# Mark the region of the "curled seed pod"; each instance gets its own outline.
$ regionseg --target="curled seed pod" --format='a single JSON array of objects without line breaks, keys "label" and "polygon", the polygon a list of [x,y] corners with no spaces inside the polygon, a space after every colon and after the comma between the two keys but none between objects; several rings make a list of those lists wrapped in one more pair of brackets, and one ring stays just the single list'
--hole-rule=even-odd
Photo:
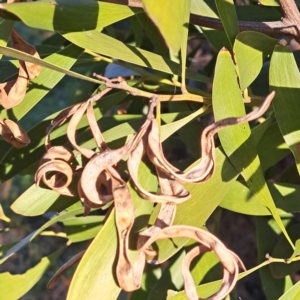
[{"label": "curled seed pod", "polygon": [[78,194],[79,192],[81,202],[83,203],[87,210],[93,208],[98,208],[103,206],[107,203],[113,200],[112,188],[112,184],[110,176],[105,170],[104,172],[100,173],[96,180],[95,187],[95,188],[97,192],[97,199],[93,198],[93,201],[90,200],[90,195],[87,196],[82,188],[83,184],[82,183],[82,177],[78,183]]},{"label": "curled seed pod", "polygon": [[99,205],[106,203],[104,199],[101,197],[101,193],[99,193],[97,181],[99,177],[103,172],[108,171],[109,174],[115,171],[111,167],[117,164],[120,160],[128,155],[137,145],[145,134],[150,123],[150,120],[147,119],[136,134],[131,138],[129,142],[122,147],[118,149],[106,151],[96,155],[92,157],[84,168],[81,179],[81,189],[84,195],[88,198],[87,203],[93,203]]},{"label": "curled seed pod", "polygon": [[112,171],[111,175],[115,208],[115,220],[118,236],[118,252],[116,268],[116,274],[119,286],[126,291],[130,292],[140,288],[142,275],[145,265],[145,252],[139,252],[133,264],[130,261],[128,256],[129,248],[129,235],[134,222],[134,214],[133,205],[129,189],[125,182],[121,178],[119,174],[114,170],[110,170]]},{"label": "curled seed pod", "polygon": [[[158,126],[154,117],[157,96],[152,95],[146,121],[132,138],[121,148],[114,150],[109,149],[104,140],[93,110],[93,102],[98,100],[112,88],[108,88],[83,103],[75,105],[59,114],[52,123],[48,130],[45,145],[49,151],[42,159],[42,164],[35,177],[38,183],[42,178],[47,185],[59,189],[66,188],[63,184],[68,185],[70,181],[68,168],[73,169],[70,165],[73,156],[64,149],[57,148],[56,159],[52,159],[51,151],[55,152],[55,147],[51,148],[50,139],[50,132],[71,117],[67,132],[68,138],[73,147],[89,160],[82,172],[77,186],[81,201],[85,204],[85,214],[92,208],[101,207],[114,198],[115,214],[115,221],[118,237],[118,247],[116,269],[116,276],[120,287],[126,291],[130,292],[140,288],[142,274],[146,261],[146,255],[155,256],[156,252],[150,249],[151,244],[160,239],[179,237],[193,238],[202,245],[192,249],[187,255],[183,262],[182,270],[186,293],[189,299],[199,299],[189,270],[192,259],[203,251],[214,251],[219,258],[224,270],[222,285],[218,292],[207,299],[224,299],[233,288],[237,279],[239,267],[243,268],[243,264],[235,254],[225,247],[223,243],[207,231],[189,226],[172,226],[176,211],[176,205],[191,198],[189,192],[182,186],[181,182],[194,183],[204,182],[213,174],[215,165],[215,152],[214,135],[223,127],[252,120],[263,114],[274,97],[274,93],[271,93],[261,107],[246,116],[239,118],[230,118],[216,122],[204,130],[201,138],[202,152],[202,157],[200,162],[188,172],[181,172],[166,160],[163,153]],[[137,190],[145,199],[162,204],[159,214],[154,224],[139,234],[137,243],[138,249],[136,260],[132,263],[129,258],[129,237],[134,221],[134,214],[133,205],[129,189],[125,182],[114,167],[120,160],[129,155],[128,169]],[[161,191],[159,195],[143,190],[138,181],[138,167],[145,152],[155,166]],[[96,154],[93,150],[84,148],[78,145],[76,141],[76,129],[81,119],[85,113],[100,154]],[[109,84],[126,90],[127,84],[116,84],[104,78]],[[54,171],[59,173],[47,179],[46,174]],[[66,180],[60,185],[57,180],[61,180],[62,175]]]},{"label": "curled seed pod", "polygon": [[[12,30],[11,35],[12,44],[14,48],[23,52],[27,53],[36,57],[36,58],[40,58],[35,48],[23,40],[23,38],[14,30]],[[31,80],[38,76],[43,68],[41,66],[34,63],[29,62],[25,61],[20,61],[20,65],[23,65],[23,67],[26,71],[28,75],[28,79]]]},{"label": "curled seed pod", "polygon": [[[147,191],[139,184],[138,179],[138,168],[141,162],[143,154],[145,153],[145,148],[148,147],[147,136],[144,137],[138,144],[135,149],[132,150],[128,159],[127,164],[128,170],[132,180],[134,183],[135,188],[141,196],[143,198],[156,203],[164,203],[171,202],[179,204],[189,199],[190,195],[188,191],[178,182],[175,181],[167,175],[165,173],[165,181],[167,181],[170,186],[176,187],[176,194],[173,193],[169,194],[163,194],[159,195]],[[161,172],[161,176],[163,176],[163,172]]]},{"label": "curled seed pod", "polygon": [[[38,169],[35,175],[35,181],[38,186],[41,179],[46,186],[59,193],[62,194],[65,189],[69,186],[72,181],[73,175],[73,170],[67,162],[59,160],[51,160],[53,161],[48,161],[42,164]],[[47,173],[52,174],[48,180]]]},{"label": "curled seed pod", "polygon": [[107,88],[85,102],[81,104],[71,118],[67,130],[67,134],[68,138],[74,149],[78,151],[87,158],[91,158],[95,153],[93,150],[81,147],[77,144],[76,139],[76,130],[79,123],[87,109],[87,115],[89,123],[97,144],[102,145],[104,141],[101,133],[95,118],[92,107],[92,103],[98,100],[112,89]]},{"label": "curled seed pod", "polygon": [[245,116],[237,118],[229,118],[218,121],[204,129],[201,138],[201,150],[202,150],[200,162],[190,170],[186,172],[182,172],[180,171],[169,163],[164,156],[159,136],[159,132],[157,124],[155,120],[153,120],[151,129],[148,137],[149,143],[148,153],[151,160],[155,165],[166,173],[171,175],[175,179],[184,183],[198,183],[206,181],[213,174],[215,166],[215,152],[214,135],[223,128],[227,126],[248,122],[256,119],[265,113],[274,97],[275,92],[271,92],[266,98],[263,104],[258,108]]},{"label": "curled seed pod", "polygon": [[[137,249],[141,248],[150,237],[162,229],[172,225],[175,217],[177,205],[176,207],[177,203],[171,202],[167,202],[161,204],[160,210],[156,219],[154,225],[139,233],[137,244]],[[177,195],[176,186],[172,186],[171,181],[167,178],[165,176],[158,168],[157,171],[161,193],[163,195]],[[148,249],[144,252],[150,256],[153,256],[153,250]]]},{"label": "curled seed pod", "polygon": [[60,160],[64,161],[68,163],[71,163],[72,160],[74,160],[74,155],[72,151],[67,148],[63,146],[53,146],[47,151],[40,161],[40,165],[48,161],[55,160]]},{"label": "curled seed pod", "polygon": [[[236,283],[238,277],[239,267],[243,266],[239,258],[233,252],[226,248],[224,244],[212,234],[204,230],[192,226],[174,225],[163,229],[151,236],[148,240],[137,252],[144,252],[153,243],[158,240],[179,237],[184,237],[191,238],[197,241],[205,247],[204,249],[208,249],[215,252],[223,266],[223,276],[222,285],[218,292],[209,298],[208,299],[220,300],[225,298],[233,289]],[[191,283],[190,277],[186,274],[189,273],[189,264],[191,259],[197,255],[201,248],[192,251],[184,262],[185,264],[182,270],[184,272],[183,276],[185,279],[185,286],[186,294],[191,296],[190,300],[201,299],[196,296],[194,283]]]},{"label": "curled seed pod", "polygon": [[[39,75],[41,71],[41,66],[29,62],[19,61],[19,71],[17,79],[7,82],[0,84],[0,102],[4,108],[9,109],[17,105],[24,99],[26,92],[27,86],[29,81]],[[11,35],[12,44],[15,49],[19,50],[32,55],[38,58],[40,58],[35,48],[27,43],[19,36],[15,30],[12,30]]]},{"label": "curled seed pod", "polygon": [[19,125],[12,121],[7,119],[2,119],[0,116],[0,133],[5,141],[9,143],[16,148],[21,148],[27,146],[30,142],[30,140],[27,134]]},{"label": "curled seed pod", "polygon": [[74,158],[72,151],[62,146],[54,146],[49,149],[40,161],[40,165],[35,175],[35,181],[38,186],[41,180],[42,180],[44,184],[53,190],[61,194],[69,196],[74,196],[74,193],[69,189],[69,185],[70,185],[74,176],[74,171],[79,171],[77,167],[71,167],[70,164]]}]

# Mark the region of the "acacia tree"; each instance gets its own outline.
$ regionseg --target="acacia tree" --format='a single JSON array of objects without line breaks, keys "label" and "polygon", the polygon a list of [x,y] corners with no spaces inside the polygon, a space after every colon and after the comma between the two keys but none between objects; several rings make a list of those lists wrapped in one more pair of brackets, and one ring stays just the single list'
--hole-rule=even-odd
[{"label": "acacia tree", "polygon": [[[11,220],[13,213],[26,217],[51,215],[50,219],[39,228],[13,244],[1,245],[1,264],[39,235],[50,235],[49,239],[64,239],[66,244],[27,271],[25,278],[5,272],[0,274],[0,294],[3,299],[19,299],[38,282],[49,266],[54,264],[65,248],[80,242],[85,248],[58,269],[48,284],[50,290],[66,269],[78,262],[68,293],[68,299],[115,299],[119,297],[157,299],[223,299],[230,296],[238,280],[258,270],[267,299],[291,299],[299,293],[299,284],[292,285],[291,275],[299,269],[298,215],[300,189],[297,178],[299,171],[299,108],[298,99],[300,81],[297,63],[298,51],[292,52],[289,45],[296,47],[299,40],[300,16],[295,1],[289,0],[252,2],[242,6],[234,5],[233,1],[217,0],[209,4],[201,0],[164,1],[159,4],[153,1],[101,1],[87,0],[60,1],[9,2],[0,6],[0,53],[11,60],[1,60],[0,100],[2,107],[0,120],[1,144],[1,161],[0,178],[5,181],[20,174],[30,174],[33,184],[12,203],[10,212],[0,214],[7,227],[20,226]],[[205,227],[206,221],[219,208],[254,216],[257,228],[258,265],[246,271],[241,259]],[[18,21],[35,28],[54,32],[34,48],[18,34]],[[206,49],[210,49],[210,61],[197,73],[191,64]],[[61,105],[56,92],[62,89],[66,74],[70,83]],[[293,158],[289,165],[285,159],[283,171],[278,175],[278,163],[292,154]],[[37,112],[40,100],[48,114],[46,119]],[[207,272],[216,280],[203,284],[203,279]],[[61,224],[59,232],[46,230],[56,223]],[[216,264],[223,271],[223,280],[215,269]],[[215,134],[218,133],[220,146],[215,146]],[[179,156],[170,155],[175,148]],[[117,65],[117,72],[108,72]],[[209,120],[212,112],[214,123]]]}]

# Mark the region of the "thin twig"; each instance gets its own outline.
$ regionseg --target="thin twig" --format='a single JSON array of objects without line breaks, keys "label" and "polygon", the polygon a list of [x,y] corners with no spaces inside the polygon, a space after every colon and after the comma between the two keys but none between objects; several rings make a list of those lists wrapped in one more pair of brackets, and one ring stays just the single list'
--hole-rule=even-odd
[{"label": "thin twig", "polygon": [[82,258],[86,251],[87,250],[84,250],[80,252],[73,257],[61,267],[58,270],[50,280],[48,283],[47,288],[48,289],[53,289],[57,281],[67,269],[68,269],[76,263]]},{"label": "thin twig", "polygon": [[[171,94],[173,95],[155,94],[150,92],[144,91],[134,87],[128,85],[125,80],[120,82],[119,81],[111,80],[103,76],[94,73],[93,76],[103,81],[106,87],[114,89],[123,90],[129,93],[134,96],[138,96],[143,97],[150,99],[155,95],[158,96],[157,100],[161,102],[173,101],[190,101],[202,103],[210,106],[212,102],[211,97],[205,97],[198,95],[190,93],[184,94]],[[264,101],[263,97],[253,96],[255,97],[251,97],[244,99],[244,103],[253,106],[259,106]]]}]

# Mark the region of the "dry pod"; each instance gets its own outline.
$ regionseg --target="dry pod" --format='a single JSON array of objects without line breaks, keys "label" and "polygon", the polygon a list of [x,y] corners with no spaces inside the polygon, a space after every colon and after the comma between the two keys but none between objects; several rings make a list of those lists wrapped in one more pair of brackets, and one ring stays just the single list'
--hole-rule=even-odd
[{"label": "dry pod", "polygon": [[27,134],[19,125],[12,121],[8,119],[2,119],[0,116],[0,133],[5,141],[6,141],[16,148],[21,148],[27,146],[30,142],[30,140]]},{"label": "dry pod", "polygon": [[[78,169],[78,167],[69,165],[74,158],[73,153],[68,149],[62,146],[55,146],[50,148],[42,158],[40,162],[40,165],[35,175],[35,181],[38,186],[41,179],[44,184],[53,190],[63,195],[74,196],[74,193],[68,188],[71,183],[74,175],[74,171]],[[47,176],[48,173],[51,176]]]},{"label": "dry pod", "polygon": [[[0,84],[0,102],[5,109],[9,109],[17,105],[24,99],[26,92],[27,87],[29,80],[33,79],[40,74],[41,70],[41,66],[32,63],[19,60],[19,71],[17,79],[7,82]],[[35,48],[27,43],[19,36],[15,30],[12,30],[11,37],[13,48],[32,55],[38,58],[40,58]]]},{"label": "dry pod", "polygon": [[185,286],[186,294],[189,300],[201,300],[196,293],[195,285],[190,274],[189,267],[193,258],[200,254],[201,251],[211,251],[215,252],[223,266],[223,277],[222,284],[218,292],[206,299],[213,300],[222,300],[232,291],[238,278],[239,268],[245,269],[243,264],[236,254],[229,250],[220,240],[210,233],[204,230],[195,227],[180,225],[167,227],[159,231],[150,237],[146,243],[138,250],[139,254],[148,249],[151,244],[158,240],[179,237],[185,237],[193,239],[200,243],[202,246],[198,246],[189,252],[183,262],[182,270]]},{"label": "dry pod", "polygon": [[[126,90],[127,84],[116,84],[104,78],[111,86],[84,102],[75,105],[61,112],[52,122],[47,131],[45,142],[47,152],[41,161],[41,165],[36,174],[36,182],[43,180],[46,185],[62,194],[74,177],[73,171],[78,167],[80,177],[77,187],[80,198],[85,207],[85,215],[93,208],[105,207],[108,202],[114,200],[115,216],[115,223],[118,235],[118,246],[116,266],[116,275],[119,286],[124,290],[129,292],[139,289],[143,272],[146,262],[146,255],[156,256],[156,251],[150,249],[151,244],[160,239],[167,239],[177,237],[185,237],[194,239],[200,244],[189,252],[183,262],[182,270],[185,286],[186,294],[189,299],[199,299],[189,270],[192,259],[203,251],[212,251],[216,253],[223,266],[223,281],[219,291],[207,299],[224,299],[235,286],[239,269],[244,267],[241,261],[235,254],[225,247],[223,243],[207,231],[193,227],[181,225],[171,226],[175,217],[177,204],[186,201],[190,198],[189,192],[183,187],[182,183],[200,183],[206,181],[212,176],[215,166],[215,152],[214,135],[223,127],[249,121],[260,117],[266,110],[274,96],[274,92],[268,96],[262,106],[245,116],[238,118],[230,118],[219,121],[207,127],[201,136],[202,156],[200,162],[190,170],[186,172],[180,171],[167,161],[163,153],[158,125],[154,116],[154,112],[159,96],[150,93],[149,109],[145,122],[129,141],[122,148],[111,150],[106,144],[96,119],[93,108],[93,103],[97,101],[114,87]],[[117,170],[116,164],[128,156],[127,168],[137,191],[145,199],[162,205],[154,225],[139,233],[137,244],[138,253],[134,262],[129,260],[129,236],[135,220],[133,204],[128,186]],[[73,148],[81,153],[88,161],[82,168],[72,165],[73,153],[62,147],[51,147],[50,134],[52,130],[65,122],[70,117],[67,129],[67,137]],[[160,193],[147,192],[138,182],[138,171],[143,155],[147,155],[155,167],[159,183]],[[78,125],[85,113],[90,129],[100,153],[76,144],[76,133]],[[45,177],[48,172],[53,175],[49,178]],[[148,263],[159,263],[156,259]]]}]

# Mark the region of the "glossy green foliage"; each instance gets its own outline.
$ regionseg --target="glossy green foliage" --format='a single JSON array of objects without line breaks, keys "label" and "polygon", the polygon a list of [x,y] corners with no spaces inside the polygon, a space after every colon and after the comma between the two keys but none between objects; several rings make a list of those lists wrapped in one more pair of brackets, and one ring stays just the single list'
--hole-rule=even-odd
[{"label": "glossy green foliage", "polygon": [[[111,272],[115,259],[113,254],[117,247],[117,239],[114,221],[114,211],[112,211],[102,228],[93,241],[82,259],[75,273],[69,290],[67,299],[75,299],[87,297],[89,299],[98,298],[100,290],[103,297],[116,298],[120,292],[120,288],[116,284],[113,273]],[[147,216],[149,218],[153,205],[149,202],[143,200],[135,193],[133,200],[135,208],[135,214],[139,222],[135,224],[134,232],[131,233],[136,236],[137,232],[146,226],[148,221]],[[142,184],[149,189],[154,189],[157,183],[156,178],[148,171],[150,171],[144,163],[139,171],[145,176],[142,176]],[[132,193],[134,188],[130,187]],[[130,186],[130,182],[127,184]]]},{"label": "glossy green foliage", "polygon": [[277,40],[258,32],[245,31],[237,35],[234,46],[234,54],[238,69],[240,85],[241,90],[244,91],[255,79],[259,74],[262,68],[264,62],[272,53],[277,42]]},{"label": "glossy green foliage", "polygon": [[[186,43],[187,34],[185,34],[186,29],[188,26],[188,18],[190,10],[190,0],[186,0],[180,1],[176,6],[172,0],[167,0],[163,2],[158,5],[154,2],[150,0],[143,0],[144,8],[148,15],[154,23],[159,29],[165,40],[167,44],[174,53],[177,54],[181,48],[182,41]],[[169,21],[174,18],[178,21],[174,24]]]},{"label": "glossy green foliage", "polygon": [[[266,208],[270,210],[272,215],[290,243],[293,248],[293,244],[289,237],[281,220],[269,190],[266,184],[262,170],[260,166],[260,161],[252,139],[249,125],[246,123],[225,128],[220,131],[219,135],[222,147],[232,163],[236,168],[241,173],[250,189]],[[241,92],[237,83],[237,76],[234,65],[229,52],[225,50],[221,50],[217,59],[216,68],[217,73],[214,80],[213,91],[213,102],[215,119],[219,120],[232,116],[236,117],[245,115],[245,109],[243,104],[243,100]],[[227,89],[226,86],[230,81],[231,89]]]},{"label": "glossy green foliage", "polygon": [[280,129],[286,142],[293,153],[296,161],[298,171],[300,174],[300,155],[299,146],[300,140],[299,136],[300,132],[300,122],[298,118],[300,111],[299,105],[300,85],[300,79],[298,67],[295,60],[292,52],[289,48],[277,45],[272,56],[270,67],[270,89],[276,91],[276,96],[273,103],[274,109],[278,123]]},{"label": "glossy green foliage", "polygon": [[15,20],[20,20],[29,26],[46,30],[57,31],[83,31],[96,29],[100,29],[111,24],[128,17],[140,11],[140,10],[118,5],[90,0],[77,0],[70,2],[67,0],[61,0],[57,1],[49,1],[33,2],[28,5],[27,3],[17,4],[2,4],[0,11],[0,17]]},{"label": "glossy green foliage", "polygon": [[55,260],[57,260],[60,255],[64,249],[61,249],[47,257],[43,257],[39,263],[30,269],[25,272],[27,273],[21,274],[13,275],[8,272],[2,273],[0,275],[0,294],[1,298],[6,299],[18,299],[25,295],[42,277],[47,270]]},{"label": "glossy green foliage", "polygon": [[233,0],[224,0],[226,1],[220,0],[215,0],[215,2],[219,15],[220,18],[224,27],[227,36],[232,48],[235,38],[239,31],[237,15],[235,10],[235,6]]},{"label": "glossy green foliage", "polygon": [[300,295],[299,293],[300,289],[300,282],[297,282],[297,283],[284,293],[284,295],[283,295],[278,299],[281,300],[287,300],[291,299],[296,300]]},{"label": "glossy green foliage", "polygon": [[[275,91],[276,95],[269,109],[257,121],[229,126],[219,131],[215,139],[215,170],[200,183],[183,185],[192,194],[190,199],[177,205],[172,225],[186,225],[208,230],[220,238],[218,229],[223,226],[222,214],[226,210],[255,219],[256,229],[250,233],[257,245],[248,251],[254,256],[257,247],[258,261],[237,276],[239,280],[258,270],[265,299],[296,300],[300,297],[300,285],[292,282],[293,275],[300,270],[300,225],[297,214],[300,210],[299,166],[300,162],[300,101],[299,55],[277,38],[252,30],[240,30],[241,22],[268,22],[281,20],[282,13],[276,0],[263,0],[259,6],[254,2],[241,6],[230,0],[206,1],[202,0],[162,1],[138,0],[128,1],[132,6],[110,3],[114,1],[73,0],[0,3],[0,131],[4,118],[16,122],[28,133],[31,143],[23,148],[14,148],[0,136],[0,181],[13,183],[8,200],[0,203],[0,242],[2,233],[7,238],[0,246],[0,299],[19,299],[40,282],[44,283],[45,272],[53,275],[59,265],[72,258],[63,256],[64,261],[54,264],[63,250],[86,250],[75,269],[67,270],[65,277],[72,278],[67,294],[67,300],[87,299],[172,300],[186,299],[181,268],[185,257],[196,242],[185,237],[168,238],[156,241],[152,246],[157,253],[153,261],[159,265],[146,264],[142,277],[140,289],[127,293],[121,290],[116,277],[117,252],[119,246],[115,210],[113,198],[101,208],[93,208],[89,214],[82,204],[83,198],[78,187],[78,179],[73,180],[70,187],[75,196],[61,195],[42,184],[37,186],[34,181],[34,175],[45,152],[45,135],[53,119],[66,108],[84,101],[105,89],[105,80],[93,76],[93,72],[112,78],[125,79],[128,84],[114,88],[93,105],[94,114],[105,141],[110,149],[119,149],[139,130],[145,121],[150,97],[154,94],[167,96],[156,108],[155,117],[159,125],[160,141],[167,160],[179,170],[188,170],[201,162],[202,147],[199,136],[208,125],[225,118],[241,117],[261,105],[268,91]],[[114,166],[129,188],[134,210],[134,223],[129,236],[128,259],[134,264],[137,254],[138,234],[155,222],[162,205],[143,199],[137,191],[126,165],[127,154]],[[221,285],[222,265],[214,252],[206,252],[193,260],[190,269],[199,298],[206,298],[217,292]],[[40,65],[43,71],[28,83],[26,95],[21,103],[6,111],[1,105],[3,83],[17,79],[20,61]],[[40,246],[40,236],[47,237],[49,243],[63,242],[66,246],[50,255],[33,254],[36,262],[21,274],[6,271],[7,264],[27,249],[32,253],[33,246]],[[72,148],[66,134],[70,122],[69,118],[51,132],[51,143],[72,149],[74,156],[72,168],[85,166],[89,158]],[[155,168],[145,154],[138,170],[139,181],[143,188],[152,193],[161,193],[162,187],[157,178]],[[99,152],[91,131],[88,118],[84,116],[76,126],[76,143],[84,148]],[[16,49],[10,40],[10,33],[13,28],[37,48],[40,58]],[[197,17],[215,18],[206,27],[193,24]],[[235,291],[225,299],[236,299]],[[248,267],[247,255],[241,258]],[[20,230],[21,234],[14,234],[14,230]]]}]

